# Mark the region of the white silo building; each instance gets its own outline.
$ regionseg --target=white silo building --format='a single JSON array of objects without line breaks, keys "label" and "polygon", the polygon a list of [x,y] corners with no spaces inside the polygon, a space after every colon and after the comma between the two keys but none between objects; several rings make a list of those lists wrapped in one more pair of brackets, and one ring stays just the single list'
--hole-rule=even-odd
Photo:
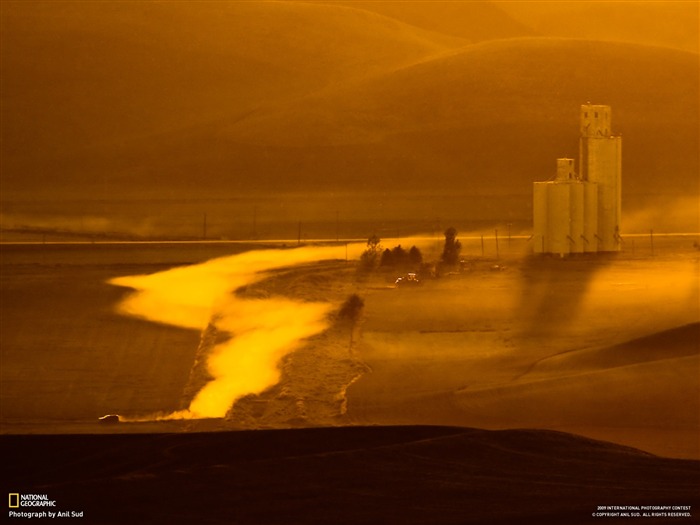
[{"label": "white silo building", "polygon": [[545,182],[535,182],[533,186],[533,246],[535,253],[550,253],[562,256],[572,253],[607,251],[616,251],[620,249],[621,186],[621,137],[612,136],[610,130],[610,106],[588,104],[581,106],[581,121],[579,173],[574,172],[574,159],[565,158],[557,159],[557,170],[554,178]]},{"label": "white silo building", "polygon": [[581,107],[580,150],[580,168],[582,179],[597,183],[598,191],[597,237],[598,245],[597,251],[618,251],[620,247],[621,201],[621,137],[611,135],[611,106],[586,104]]}]

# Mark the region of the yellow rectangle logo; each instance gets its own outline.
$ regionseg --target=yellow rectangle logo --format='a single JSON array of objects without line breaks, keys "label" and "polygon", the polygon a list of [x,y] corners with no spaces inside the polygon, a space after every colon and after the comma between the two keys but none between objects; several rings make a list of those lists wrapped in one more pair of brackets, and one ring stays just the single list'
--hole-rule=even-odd
[{"label": "yellow rectangle logo", "polygon": [[19,493],[10,493],[9,496],[9,508],[19,508]]}]

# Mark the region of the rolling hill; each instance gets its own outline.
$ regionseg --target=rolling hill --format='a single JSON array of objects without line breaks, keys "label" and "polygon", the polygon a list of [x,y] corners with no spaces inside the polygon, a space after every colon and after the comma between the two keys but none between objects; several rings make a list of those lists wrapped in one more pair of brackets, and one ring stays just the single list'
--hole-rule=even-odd
[{"label": "rolling hill", "polygon": [[547,39],[513,39],[486,43],[451,51],[362,80],[333,86],[309,96],[269,105],[243,117],[230,118],[186,130],[156,135],[120,148],[99,149],[66,162],[65,170],[76,174],[80,167],[101,172],[124,187],[146,194],[167,182],[169,193],[208,196],[237,192],[247,193],[300,190],[399,193],[519,194],[529,203],[532,180],[546,180],[553,172],[555,157],[578,155],[578,105],[587,100],[613,105],[613,130],[623,135],[623,194],[628,211],[647,203],[647,194],[678,195],[697,194],[698,152],[698,76],[696,55],[654,47]]},{"label": "rolling hill", "polygon": [[[521,38],[538,32],[488,3],[440,4],[450,16],[423,17],[426,6],[417,2],[399,14],[394,3],[348,2],[242,2],[202,4],[113,3],[108,5],[45,3],[31,10],[18,3],[3,9],[2,66],[3,200],[224,199],[276,194],[357,195],[371,194],[389,204],[398,194],[438,199],[443,195],[515,197],[490,211],[489,217],[528,221],[532,181],[550,178],[557,156],[578,156],[578,105],[589,101],[613,106],[613,130],[623,135],[623,205],[627,214],[653,213],[656,228],[665,216],[684,229],[696,228],[697,212],[691,202],[680,214],[677,199],[698,194],[698,54],[667,47],[557,38]],[[465,205],[464,220],[480,219],[480,213]]]},{"label": "rolling hill", "polygon": [[540,36],[549,36],[590,39],[605,41],[617,41],[664,46],[698,53],[698,18],[700,13],[697,1],[657,0],[642,0],[619,2],[516,2],[505,0],[494,0],[494,4],[515,20]]},{"label": "rolling hill", "polygon": [[520,22],[494,2],[474,0],[467,1],[415,0],[409,2],[397,0],[387,0],[379,2],[360,0],[311,0],[320,3],[351,7],[377,13],[403,22],[422,29],[462,38],[471,43],[490,40],[538,35],[528,22]]},{"label": "rolling hill", "polygon": [[471,43],[497,39],[532,36],[585,39],[664,46],[698,53],[698,5],[696,1],[659,0],[642,0],[619,2],[542,2],[534,1],[516,2],[508,0],[476,1],[415,0],[410,2],[397,0],[377,2],[357,0],[314,0],[321,3],[350,6],[382,14],[420,28],[463,38]]},{"label": "rolling hill", "polygon": [[[344,7],[298,3],[253,2],[205,3],[129,3],[7,2],[2,7],[2,89],[3,181],[6,192],[19,186],[28,191],[54,179],[54,161],[72,156],[89,161],[92,147],[110,147],[120,150],[130,141],[149,143],[151,135],[183,128],[221,118],[233,119],[272,101],[294,97],[346,79],[376,73],[461,44],[461,40],[423,31],[374,13]],[[63,179],[59,185],[64,187],[77,181]]]},{"label": "rolling hill", "polygon": [[[339,173],[360,186],[394,188],[401,186],[450,188],[465,191],[529,193],[531,181],[550,177],[556,156],[577,156],[579,103],[600,100],[613,106],[613,130],[624,135],[624,189],[626,193],[683,192],[697,190],[698,86],[697,55],[651,47],[583,41],[540,39],[512,39],[471,46],[395,70],[364,82],[314,96],[285,107],[255,114],[226,128],[223,133],[233,142],[310,151],[322,160],[325,151],[338,150],[338,158],[317,171]],[[364,156],[364,164],[345,170],[346,160]],[[307,176],[313,177],[312,166],[306,165]],[[363,156],[352,149],[364,150]]]},{"label": "rolling hill", "polygon": [[684,505],[675,517],[643,517],[644,522],[658,524],[688,521],[680,516],[697,513],[698,462],[661,458],[637,450],[556,432],[521,430],[491,432],[477,429],[441,427],[388,427],[378,426],[269,431],[72,436],[0,436],[7,478],[2,488],[23,493],[41,490],[57,501],[57,511],[72,507],[85,513],[85,518],[99,523],[150,522],[187,523],[278,523],[317,524],[326,523],[487,524],[536,523],[546,525],[596,523],[605,517],[595,515],[599,505]]}]

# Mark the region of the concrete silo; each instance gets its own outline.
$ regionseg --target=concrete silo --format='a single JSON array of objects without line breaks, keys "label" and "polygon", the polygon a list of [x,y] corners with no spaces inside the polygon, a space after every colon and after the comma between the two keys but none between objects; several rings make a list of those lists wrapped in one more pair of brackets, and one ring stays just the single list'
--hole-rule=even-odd
[{"label": "concrete silo", "polygon": [[535,253],[548,253],[549,249],[547,228],[548,222],[548,211],[547,207],[548,197],[548,190],[549,182],[535,182],[533,186],[533,248]]},{"label": "concrete silo", "polygon": [[611,112],[609,106],[587,104],[581,107],[580,148],[580,174],[575,172],[573,159],[563,158],[557,159],[557,173],[553,180],[533,183],[533,249],[535,253],[550,253],[562,256],[571,253],[606,251],[616,251],[620,249],[621,189],[621,138],[612,136],[610,130]]},{"label": "concrete silo", "polygon": [[571,181],[560,181],[556,180],[548,184],[548,214],[547,218],[548,222],[548,253],[556,254],[562,256],[570,253],[571,205],[570,207],[571,185]]},{"label": "concrete silo", "polygon": [[570,185],[570,230],[569,234],[570,244],[570,253],[584,253],[584,229],[585,217],[584,194],[584,183],[578,180],[573,180]]},{"label": "concrete silo", "polygon": [[597,251],[618,251],[620,247],[621,201],[621,137],[611,135],[611,106],[586,104],[581,106],[580,151],[580,173],[582,180],[597,184],[597,221],[596,230],[598,243]]},{"label": "concrete silo", "polygon": [[589,253],[598,252],[598,236],[597,232],[598,216],[598,191],[597,184],[589,181],[583,182],[584,190],[584,215],[583,244],[584,252]]}]

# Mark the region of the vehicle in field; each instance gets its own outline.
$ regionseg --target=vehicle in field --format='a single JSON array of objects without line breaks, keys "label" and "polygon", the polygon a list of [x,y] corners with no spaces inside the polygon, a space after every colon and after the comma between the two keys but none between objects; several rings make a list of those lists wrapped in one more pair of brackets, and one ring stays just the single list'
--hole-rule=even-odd
[{"label": "vehicle in field", "polygon": [[120,416],[115,414],[108,414],[98,418],[99,423],[102,424],[116,424],[120,422],[121,420]]},{"label": "vehicle in field", "polygon": [[395,282],[396,287],[416,286],[422,284],[418,278],[416,273],[408,273],[405,275],[397,278]]}]

